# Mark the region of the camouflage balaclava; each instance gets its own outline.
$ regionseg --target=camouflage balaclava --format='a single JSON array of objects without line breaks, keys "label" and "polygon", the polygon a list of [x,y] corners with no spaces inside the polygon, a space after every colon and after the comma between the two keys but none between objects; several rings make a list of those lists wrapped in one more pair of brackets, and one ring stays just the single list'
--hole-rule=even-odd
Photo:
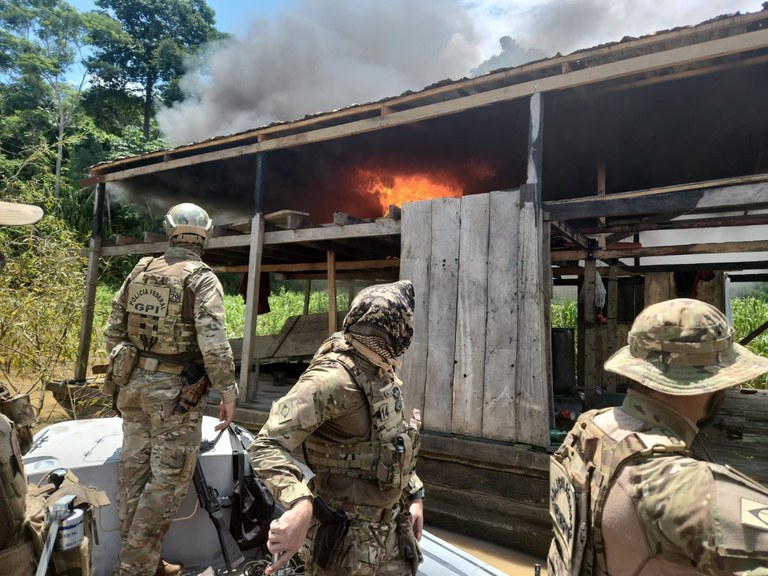
[{"label": "camouflage balaclava", "polygon": [[342,332],[349,335],[384,358],[393,359],[401,355],[409,348],[413,335],[414,290],[412,283],[406,280],[393,283],[376,285],[365,288],[355,297],[343,322]]}]

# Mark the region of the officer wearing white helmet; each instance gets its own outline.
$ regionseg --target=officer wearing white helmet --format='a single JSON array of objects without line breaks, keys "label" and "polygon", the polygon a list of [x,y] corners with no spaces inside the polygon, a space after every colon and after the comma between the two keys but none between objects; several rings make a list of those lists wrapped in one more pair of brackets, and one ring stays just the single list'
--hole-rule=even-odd
[{"label": "officer wearing white helmet", "polygon": [[698,460],[688,450],[698,430],[697,424],[710,414],[720,392],[768,372],[768,359],[755,355],[733,341],[733,330],[720,310],[696,299],[674,299],[647,307],[635,320],[627,344],[605,363],[605,368],[635,381],[622,406],[584,413],[551,459],[549,503],[555,536],[548,557],[549,576],[575,575],[642,576],[671,575],[768,575],[768,488],[728,467]]},{"label": "officer wearing white helmet", "polygon": [[194,204],[184,202],[169,209],[164,223],[171,247],[160,257],[146,257],[139,261],[114,297],[104,336],[110,359],[107,381],[115,386],[115,404],[123,419],[123,445],[118,471],[118,508],[121,525],[121,552],[113,574],[121,576],[179,575],[183,567],[160,559],[162,541],[191,482],[201,439],[201,425],[209,384],[216,388],[221,398],[217,430],[225,429],[234,417],[237,392],[232,351],[226,333],[222,286],[213,272],[200,258],[214,226],[206,211]]}]

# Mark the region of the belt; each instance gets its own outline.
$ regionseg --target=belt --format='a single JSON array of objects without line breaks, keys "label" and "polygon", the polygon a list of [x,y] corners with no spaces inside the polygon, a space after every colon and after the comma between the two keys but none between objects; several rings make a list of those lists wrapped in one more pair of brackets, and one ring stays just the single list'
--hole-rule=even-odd
[{"label": "belt", "polygon": [[157,372],[169,373],[178,375],[183,371],[184,365],[172,363],[162,362],[156,358],[139,355],[136,366],[152,373]]},{"label": "belt", "polygon": [[400,511],[400,505],[396,504],[390,508],[382,508],[370,506],[359,505],[355,505],[347,503],[341,503],[338,508],[347,513],[350,518],[369,522],[382,523],[390,523],[396,518]]}]

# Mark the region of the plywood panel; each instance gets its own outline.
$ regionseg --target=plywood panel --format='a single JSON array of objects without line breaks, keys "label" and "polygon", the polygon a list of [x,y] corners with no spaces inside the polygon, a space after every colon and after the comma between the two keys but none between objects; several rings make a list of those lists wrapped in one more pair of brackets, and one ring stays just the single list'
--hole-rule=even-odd
[{"label": "plywood panel", "polygon": [[518,329],[517,324],[518,233],[519,221],[519,191],[491,192],[490,200],[487,316],[482,436],[486,438],[514,441],[516,428],[515,400]]},{"label": "plywood panel", "polygon": [[453,377],[453,402],[452,433],[480,437],[482,430],[483,395],[486,334],[486,314],[488,279],[489,205],[489,194],[464,197],[461,202],[461,226],[460,230],[456,338],[456,362]]},{"label": "plywood panel", "polygon": [[543,310],[541,260],[542,221],[540,212],[531,198],[527,198],[525,186],[521,192],[518,252],[519,260],[518,319],[518,350],[516,404],[517,419],[516,426],[516,441],[546,447],[549,443],[549,394],[546,376],[547,372],[545,364],[546,352],[545,338],[549,336],[545,326]]},{"label": "plywood panel", "polygon": [[644,307],[670,299],[675,297],[674,292],[673,273],[650,273],[645,275],[644,282]]},{"label": "plywood panel", "polygon": [[694,297],[710,304],[723,311],[725,303],[724,276],[723,271],[714,271],[713,274],[714,277],[708,280],[700,280],[697,285],[697,289]]},{"label": "plywood panel", "polygon": [[460,210],[461,200],[456,198],[432,199],[431,253],[430,260],[428,329],[429,335],[427,362],[427,374],[423,420],[425,428],[435,431],[450,432],[452,413],[452,393],[455,347],[459,248]]},{"label": "plywood panel", "polygon": [[427,369],[427,357],[429,337],[429,294],[430,262],[432,235],[432,203],[429,200],[411,203],[407,203],[402,206],[401,235],[401,254],[400,279],[407,279],[413,281],[415,296],[414,325],[414,336],[409,350],[404,354],[399,375],[405,384],[405,397],[406,415],[410,415],[413,408],[419,408],[423,414]]}]

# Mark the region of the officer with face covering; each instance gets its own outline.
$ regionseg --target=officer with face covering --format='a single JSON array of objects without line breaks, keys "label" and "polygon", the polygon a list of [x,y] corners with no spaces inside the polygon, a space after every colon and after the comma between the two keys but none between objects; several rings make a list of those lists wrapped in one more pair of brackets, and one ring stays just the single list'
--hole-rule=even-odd
[{"label": "officer with face covering", "polygon": [[116,387],[116,406],[123,418],[123,444],[118,470],[118,509],[121,525],[121,552],[114,574],[118,576],[178,576],[183,567],[160,559],[162,541],[191,483],[201,438],[202,417],[207,398],[207,388],[190,404],[181,387],[194,382],[211,384],[221,396],[218,430],[225,428],[234,417],[237,388],[234,377],[234,360],[226,332],[222,286],[213,272],[202,260],[203,249],[214,225],[205,210],[195,204],[185,203],[170,208],[164,223],[171,247],[160,257],[147,257],[140,260],[113,299],[111,312],[104,333],[111,364],[107,375]]},{"label": "officer with face covering", "polygon": [[[414,292],[410,280],[368,287],[356,296],[340,330],[324,342],[295,386],[271,407],[270,417],[248,450],[251,465],[287,512],[270,526],[268,548],[279,559],[266,573],[271,574],[286,564],[308,538],[308,545],[300,550],[307,575],[415,575],[421,556],[418,544],[423,526],[423,486],[415,472],[419,442],[417,413],[405,420],[401,384],[394,371],[399,365],[396,359],[407,350],[413,335]],[[300,448],[314,475],[308,485],[302,482],[303,475],[290,453]]]},{"label": "officer with face covering", "polygon": [[698,460],[688,450],[698,430],[697,424],[710,414],[720,392],[768,372],[768,359],[755,355],[733,341],[733,330],[722,313],[710,305],[694,299],[674,299],[647,307],[635,320],[626,345],[605,363],[605,368],[635,381],[621,407],[584,412],[551,460],[549,503],[555,536],[547,559],[549,576],[575,575],[646,576],[729,575],[768,575],[768,488],[728,467]]}]

